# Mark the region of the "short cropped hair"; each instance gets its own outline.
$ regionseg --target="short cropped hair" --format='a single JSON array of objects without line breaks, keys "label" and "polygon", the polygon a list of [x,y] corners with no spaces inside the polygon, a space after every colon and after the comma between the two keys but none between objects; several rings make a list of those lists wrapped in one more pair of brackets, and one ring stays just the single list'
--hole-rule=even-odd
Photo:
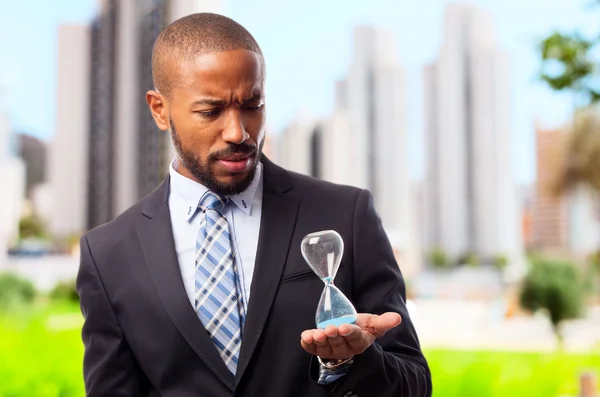
[{"label": "short cropped hair", "polygon": [[259,45],[254,38],[242,25],[227,17],[212,13],[197,13],[186,16],[175,21],[165,28],[159,35],[154,45],[152,55],[152,72],[154,88],[159,92],[168,96],[175,83],[177,78],[172,68],[173,62],[188,61],[205,54],[243,49],[259,54],[264,67],[263,55]]}]

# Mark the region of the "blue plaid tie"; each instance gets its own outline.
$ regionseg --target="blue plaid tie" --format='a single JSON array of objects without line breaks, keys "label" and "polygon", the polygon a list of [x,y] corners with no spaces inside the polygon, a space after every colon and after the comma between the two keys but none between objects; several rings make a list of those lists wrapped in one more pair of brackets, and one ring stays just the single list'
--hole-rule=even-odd
[{"label": "blue plaid tie", "polygon": [[227,219],[222,213],[229,199],[219,196],[209,191],[201,198],[199,206],[205,215],[202,220],[196,244],[195,303],[195,308],[201,321],[205,327],[229,370],[235,375],[237,366],[242,337],[241,331],[243,327],[245,311],[240,291],[240,286],[232,247]]}]

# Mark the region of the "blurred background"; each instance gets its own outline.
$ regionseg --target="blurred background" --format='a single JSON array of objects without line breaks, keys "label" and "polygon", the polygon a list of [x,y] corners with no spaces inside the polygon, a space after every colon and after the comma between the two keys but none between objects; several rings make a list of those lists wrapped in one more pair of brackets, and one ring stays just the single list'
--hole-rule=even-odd
[{"label": "blurred background", "polygon": [[173,20],[193,12],[214,11],[236,19],[253,34],[263,49],[267,65],[268,140],[264,152],[283,167],[320,178],[370,189],[407,283],[408,304],[432,371],[435,397],[527,397],[597,396],[600,371],[600,78],[600,2],[596,0],[474,0],[460,3],[441,0],[352,2],[306,0],[301,2],[222,0],[0,0],[0,397],[83,396],[81,318],[74,282],[78,266],[78,240],[83,232],[108,221],[154,189],[165,177],[174,154],[169,135],[156,129],[143,97],[152,86],[150,63],[153,42],[161,30]]}]

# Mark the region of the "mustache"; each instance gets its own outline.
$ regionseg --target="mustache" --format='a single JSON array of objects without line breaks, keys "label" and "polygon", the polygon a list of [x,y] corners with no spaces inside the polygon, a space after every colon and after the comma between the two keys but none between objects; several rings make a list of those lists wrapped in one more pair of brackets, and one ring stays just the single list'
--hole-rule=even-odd
[{"label": "mustache", "polygon": [[244,143],[238,144],[230,144],[227,148],[219,150],[210,154],[209,156],[209,160],[218,160],[224,157],[235,154],[243,154],[250,155],[254,154],[258,150],[257,146],[253,144]]}]

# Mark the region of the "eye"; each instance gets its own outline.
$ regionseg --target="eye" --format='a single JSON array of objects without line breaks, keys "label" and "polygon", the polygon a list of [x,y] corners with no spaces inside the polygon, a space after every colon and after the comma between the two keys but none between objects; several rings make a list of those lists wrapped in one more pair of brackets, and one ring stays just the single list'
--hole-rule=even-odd
[{"label": "eye", "polygon": [[221,111],[220,109],[212,109],[214,110],[197,111],[193,112],[202,115],[200,116],[209,117],[214,117],[218,115]]},{"label": "eye", "polygon": [[244,108],[249,110],[258,111],[262,109],[264,105],[265,104],[261,103],[257,105],[255,105],[253,104],[245,106]]}]

